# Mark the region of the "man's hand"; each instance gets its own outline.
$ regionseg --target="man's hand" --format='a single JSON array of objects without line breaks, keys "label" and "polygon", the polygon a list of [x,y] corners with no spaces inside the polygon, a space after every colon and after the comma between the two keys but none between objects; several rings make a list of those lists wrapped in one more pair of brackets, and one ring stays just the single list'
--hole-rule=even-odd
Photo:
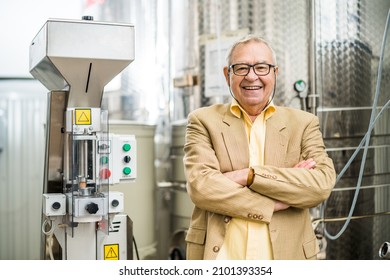
[{"label": "man's hand", "polygon": [[[312,169],[315,167],[316,163],[313,159],[309,158],[311,159],[304,160],[295,165],[294,168],[301,168]],[[289,205],[286,204],[282,202],[275,200],[274,212],[280,211],[289,208]]]},{"label": "man's hand", "polygon": [[312,169],[315,167],[316,163],[311,157],[310,159],[304,160],[300,162],[293,167],[297,168],[301,168]]},{"label": "man's hand", "polygon": [[231,180],[243,186],[246,186],[248,175],[250,169],[248,168],[244,168],[246,169],[236,170],[224,173],[222,174],[224,175]]},{"label": "man's hand", "polygon": [[274,201],[275,203],[274,208],[274,212],[275,212],[279,211],[284,210],[290,207],[289,205],[279,201],[275,200]]}]

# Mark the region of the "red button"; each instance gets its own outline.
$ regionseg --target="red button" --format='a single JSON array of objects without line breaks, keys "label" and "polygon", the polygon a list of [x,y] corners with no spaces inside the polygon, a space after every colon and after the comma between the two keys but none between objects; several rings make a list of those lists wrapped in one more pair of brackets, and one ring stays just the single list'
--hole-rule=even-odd
[{"label": "red button", "polygon": [[111,171],[107,168],[103,168],[105,169],[101,169],[100,172],[100,177],[103,179],[108,179],[111,175]]}]

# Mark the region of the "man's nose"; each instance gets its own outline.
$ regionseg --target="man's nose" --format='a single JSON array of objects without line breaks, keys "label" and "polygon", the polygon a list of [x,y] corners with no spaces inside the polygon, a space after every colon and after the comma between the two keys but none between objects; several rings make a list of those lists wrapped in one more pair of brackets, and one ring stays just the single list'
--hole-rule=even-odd
[{"label": "man's nose", "polygon": [[250,67],[248,74],[244,77],[249,80],[254,80],[258,79],[258,75],[255,73],[253,65],[252,67]]}]

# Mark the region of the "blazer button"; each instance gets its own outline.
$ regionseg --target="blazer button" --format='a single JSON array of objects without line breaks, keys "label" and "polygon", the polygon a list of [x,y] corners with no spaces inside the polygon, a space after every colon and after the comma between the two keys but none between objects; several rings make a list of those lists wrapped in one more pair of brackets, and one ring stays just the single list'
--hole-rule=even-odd
[{"label": "blazer button", "polygon": [[259,214],[261,215],[258,215],[258,219],[261,220],[263,219],[263,215]]},{"label": "blazer button", "polygon": [[220,248],[218,246],[214,246],[213,249],[213,250],[215,253],[219,252]]},{"label": "blazer button", "polygon": [[226,216],[225,215],[224,222],[226,223],[230,223],[228,222],[232,219],[230,217]]},{"label": "blazer button", "polygon": [[252,219],[252,214],[250,213],[246,216],[248,216],[248,218]]},{"label": "blazer button", "polygon": [[259,218],[258,217],[258,215],[254,214],[253,217],[255,219]]}]

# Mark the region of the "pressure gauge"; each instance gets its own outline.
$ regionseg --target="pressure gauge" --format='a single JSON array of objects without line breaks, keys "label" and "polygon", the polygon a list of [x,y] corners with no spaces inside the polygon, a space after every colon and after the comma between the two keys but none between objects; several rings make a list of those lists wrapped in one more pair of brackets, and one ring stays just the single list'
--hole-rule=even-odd
[{"label": "pressure gauge", "polygon": [[294,88],[298,93],[303,92],[306,88],[306,84],[303,80],[299,80],[294,83]]}]

